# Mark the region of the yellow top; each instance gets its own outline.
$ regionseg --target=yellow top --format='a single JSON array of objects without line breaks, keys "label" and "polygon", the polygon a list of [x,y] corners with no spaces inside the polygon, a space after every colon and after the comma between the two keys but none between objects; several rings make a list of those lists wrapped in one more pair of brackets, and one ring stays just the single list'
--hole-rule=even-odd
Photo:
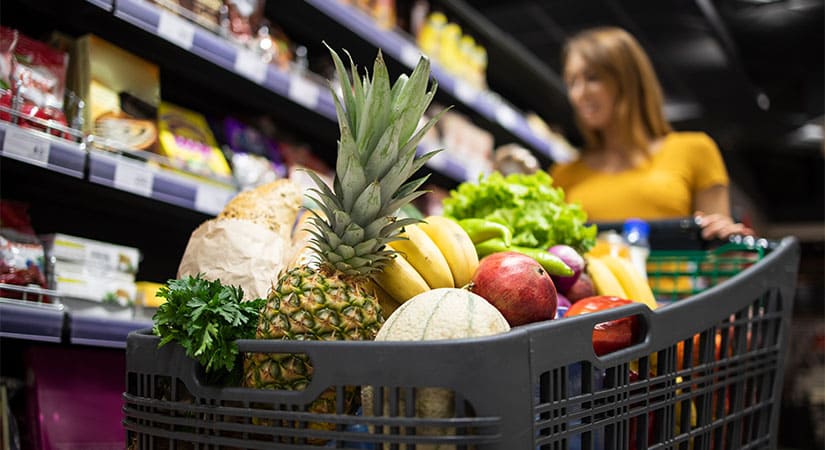
[{"label": "yellow top", "polygon": [[580,203],[588,215],[588,220],[595,222],[619,221],[633,217],[648,220],[656,220],[689,216],[693,214],[693,201],[696,193],[712,186],[728,184],[728,175],[718,147],[707,134],[696,132],[672,132],[667,135],[658,150],[646,161],[638,167],[615,173],[600,172],[589,167],[580,159],[571,163],[553,166],[550,173],[554,180],[554,185],[564,189],[567,202]]}]

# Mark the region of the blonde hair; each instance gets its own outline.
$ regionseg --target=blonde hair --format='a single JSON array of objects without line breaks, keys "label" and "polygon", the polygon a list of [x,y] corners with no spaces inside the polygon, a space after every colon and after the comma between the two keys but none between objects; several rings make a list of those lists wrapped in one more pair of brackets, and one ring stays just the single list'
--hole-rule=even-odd
[{"label": "blonde hair", "polygon": [[[662,90],[650,60],[636,39],[623,29],[615,27],[599,27],[580,32],[570,39],[563,49],[562,60],[564,65],[571,54],[580,55],[616,92],[616,108],[615,112],[624,145],[640,149],[647,155],[650,140],[664,136],[672,130],[664,116]],[[604,145],[604,139],[600,132],[583,126],[576,118],[588,149],[599,148]]]}]

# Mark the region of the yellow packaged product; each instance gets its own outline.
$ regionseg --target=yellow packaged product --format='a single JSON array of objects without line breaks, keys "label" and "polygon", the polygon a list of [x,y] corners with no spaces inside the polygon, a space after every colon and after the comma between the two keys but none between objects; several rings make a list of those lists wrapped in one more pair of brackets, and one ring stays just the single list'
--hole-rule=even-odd
[{"label": "yellow packaged product", "polygon": [[186,170],[199,175],[225,177],[231,176],[231,170],[213,135],[204,116],[193,111],[162,101],[158,109],[158,121],[159,129],[160,153],[169,158],[173,167]]},{"label": "yellow packaged product", "polygon": [[157,296],[157,291],[164,285],[159,283],[144,281],[139,281],[135,283],[137,291],[136,297],[137,299],[137,303],[145,307],[149,307],[156,308],[167,301],[165,300],[167,299]]}]

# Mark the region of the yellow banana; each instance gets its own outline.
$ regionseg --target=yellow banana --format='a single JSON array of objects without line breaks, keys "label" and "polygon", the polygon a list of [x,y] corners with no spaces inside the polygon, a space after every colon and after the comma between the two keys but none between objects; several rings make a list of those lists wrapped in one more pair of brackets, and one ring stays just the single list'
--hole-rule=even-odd
[{"label": "yellow banana", "polygon": [[[678,435],[689,430],[681,430],[681,424],[682,402],[680,401],[675,404],[675,431],[677,436]],[[691,430],[695,428],[697,424],[697,411],[692,399],[689,403],[690,409],[690,415],[689,422]],[[676,377],[675,382],[676,380],[677,385],[681,385],[684,381],[682,377]],[[682,390],[677,388],[676,393],[677,396],[682,394]],[[692,447],[692,441],[691,443],[691,449]]]},{"label": "yellow banana", "polygon": [[384,267],[382,271],[374,275],[374,280],[393,298],[402,303],[415,296],[430,289],[426,282],[410,263],[400,254],[396,254]]},{"label": "yellow banana", "polygon": [[389,246],[403,255],[406,259],[423,278],[430,288],[454,288],[454,283],[449,264],[439,248],[427,234],[416,225],[406,226],[404,231],[400,236],[408,239],[391,242]]},{"label": "yellow banana", "polygon": [[380,286],[377,282],[373,281],[371,285],[382,309],[382,315],[386,320],[401,304],[396,300]]},{"label": "yellow banana", "polygon": [[610,270],[619,282],[630,300],[642,303],[648,306],[651,310],[655,310],[657,306],[653,292],[645,279],[635,266],[629,260],[613,255],[605,255],[599,258]]},{"label": "yellow banana", "polygon": [[627,295],[619,282],[604,262],[599,257],[586,256],[587,272],[590,276],[595,286],[596,290],[599,295],[608,295],[628,299]]},{"label": "yellow banana", "polygon": [[418,227],[426,233],[438,247],[448,263],[455,287],[461,288],[470,283],[479,263],[478,256],[473,243],[466,231],[456,222],[446,217],[440,216],[427,216],[424,223],[418,223]]}]

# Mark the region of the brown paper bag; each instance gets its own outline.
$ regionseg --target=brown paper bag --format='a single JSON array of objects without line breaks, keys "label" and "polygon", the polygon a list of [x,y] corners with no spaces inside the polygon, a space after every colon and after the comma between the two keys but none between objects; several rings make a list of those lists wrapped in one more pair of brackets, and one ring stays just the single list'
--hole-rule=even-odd
[{"label": "brown paper bag", "polygon": [[240,286],[244,292],[244,299],[265,298],[273,282],[277,281],[278,276],[293,251],[291,242],[279,234],[260,224],[244,220],[234,219],[211,219],[200,225],[191,235],[178,269],[178,278],[202,273],[206,279],[212,280],[219,279],[223,284]]}]

